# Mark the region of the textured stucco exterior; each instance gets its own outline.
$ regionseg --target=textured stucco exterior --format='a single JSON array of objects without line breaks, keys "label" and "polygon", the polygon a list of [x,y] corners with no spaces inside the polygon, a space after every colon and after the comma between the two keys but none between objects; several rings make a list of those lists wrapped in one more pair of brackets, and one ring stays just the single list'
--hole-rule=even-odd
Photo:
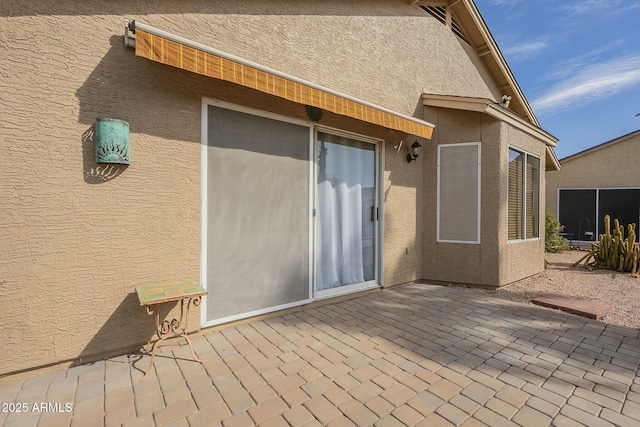
[{"label": "textured stucco exterior", "polygon": [[561,160],[561,169],[557,171],[550,171],[546,173],[546,211],[557,216],[558,202],[558,189],[567,188],[640,188],[640,167],[638,151],[640,146],[640,131],[637,131],[570,157],[565,160]]},{"label": "textured stucco exterior", "polygon": [[[511,146],[541,158],[541,170],[544,170],[545,154],[545,145],[540,141],[513,127],[481,113],[443,108],[425,107],[425,118],[436,125],[433,142],[428,148],[428,165],[425,163],[423,192],[424,198],[424,232],[423,237],[424,256],[422,278],[445,282],[467,283],[492,287],[499,287],[538,273],[544,269],[544,237],[525,241],[509,242],[507,232],[508,166],[508,151]],[[456,144],[480,141],[481,153],[481,229],[480,244],[437,242],[437,222],[433,220],[437,214],[437,144]],[[541,231],[544,227],[542,202],[544,198],[544,174],[541,174],[539,213]]]},{"label": "textured stucco exterior", "polygon": [[[391,109],[419,117],[423,114],[421,93],[436,93],[497,99],[502,95],[473,49],[421,9],[402,0],[331,2],[284,0],[274,2],[242,1],[176,2],[164,1],[126,2],[67,2],[47,0],[0,3],[0,123],[0,318],[3,324],[0,375],[66,361],[80,362],[138,348],[153,333],[150,318],[139,306],[133,289],[141,284],[201,278],[201,98],[210,98],[307,121],[303,106],[240,86],[192,74],[136,57],[122,40],[124,20],[133,19]],[[537,272],[523,267],[529,253],[506,246],[505,168],[509,138],[519,139],[497,121],[478,113],[440,112],[434,122],[431,111],[424,117],[438,126],[433,142],[422,140],[426,152],[420,160],[407,165],[405,152],[393,148],[413,137],[326,112],[321,125],[384,140],[384,286],[390,286],[425,278],[497,285]],[[439,245],[433,253],[435,143],[482,141],[482,244],[468,247]],[[128,120],[131,128],[131,166],[97,166],[94,160],[93,124],[98,116]],[[544,146],[521,138],[525,149],[543,153]],[[199,313],[192,312],[192,330],[200,325]],[[519,263],[505,271],[500,267],[517,258]],[[514,247],[535,246],[532,241]]]}]

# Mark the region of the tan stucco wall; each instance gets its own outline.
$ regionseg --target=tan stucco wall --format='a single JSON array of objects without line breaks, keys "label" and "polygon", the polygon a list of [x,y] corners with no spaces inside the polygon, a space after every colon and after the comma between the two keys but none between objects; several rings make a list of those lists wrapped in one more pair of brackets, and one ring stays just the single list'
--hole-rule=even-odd
[{"label": "tan stucco wall", "polygon": [[614,143],[595,148],[591,151],[567,160],[561,163],[561,169],[557,171],[550,171],[546,173],[546,211],[557,215],[558,202],[557,197],[559,188],[622,188],[629,187],[636,188],[640,187],[640,182],[637,178],[640,174],[640,168],[638,152],[640,145],[640,132],[636,132]]},{"label": "tan stucco wall", "polygon": [[[141,3],[118,1],[61,2],[52,0],[24,1],[0,4],[0,153],[0,314],[4,331],[0,354],[0,374],[73,359],[87,360],[108,352],[130,350],[149,339],[153,325],[132,292],[138,284],[200,278],[201,212],[201,98],[209,97],[304,119],[304,107],[221,81],[212,80],[141,59],[122,44],[124,19],[134,19],[407,114],[421,113],[420,96],[423,92],[495,98],[501,95],[469,48],[449,30],[420,9],[400,0],[379,1],[325,2],[289,0],[277,2],[237,1],[184,2],[152,1]],[[407,136],[326,113],[321,124],[385,139],[385,284],[392,285],[422,278],[422,229],[428,221],[421,212],[428,202],[420,198],[425,162],[405,163],[406,152],[398,153],[392,148]],[[107,168],[94,164],[92,126],[97,116],[126,119],[131,125],[131,166]],[[198,313],[193,314],[192,325],[199,325]]]},{"label": "tan stucco wall", "polygon": [[[424,161],[428,161],[424,174],[425,183],[423,191],[425,208],[423,222],[425,230],[423,241],[424,248],[423,277],[431,280],[478,284],[494,286],[498,279],[498,268],[496,260],[498,249],[496,237],[498,228],[495,219],[498,201],[493,190],[499,180],[499,167],[498,162],[500,138],[498,122],[481,113],[426,107],[424,117],[437,125],[433,140],[434,144],[430,144]],[[473,143],[480,142],[481,156],[481,223],[480,244],[455,243],[437,242],[437,146],[443,144]]]},{"label": "tan stucco wall", "polygon": [[[424,258],[422,274],[425,279],[447,282],[467,283],[488,286],[501,286],[540,272],[544,269],[543,215],[544,185],[544,173],[541,177],[541,238],[529,241],[508,243],[507,232],[508,166],[508,151],[511,146],[535,155],[541,158],[541,170],[544,170],[545,148],[544,144],[521,131],[481,113],[439,108],[425,107],[425,118],[436,124],[433,144],[428,147],[424,176],[423,194],[424,198],[423,236]],[[437,242],[437,188],[437,145],[461,143],[480,142],[481,150],[481,236],[479,244]]]}]

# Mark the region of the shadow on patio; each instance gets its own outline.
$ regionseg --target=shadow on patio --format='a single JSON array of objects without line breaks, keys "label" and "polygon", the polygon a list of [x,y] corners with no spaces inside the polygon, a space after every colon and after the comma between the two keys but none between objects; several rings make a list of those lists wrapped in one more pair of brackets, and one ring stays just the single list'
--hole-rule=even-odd
[{"label": "shadow on patio", "polygon": [[[640,359],[640,342],[636,331],[552,311],[425,284],[413,284],[333,304],[321,306],[221,330],[199,338],[197,352],[205,361],[204,366],[182,361],[175,365],[167,358],[157,370],[161,390],[167,388],[167,375],[183,375],[187,383],[196,382],[207,390],[208,404],[216,408],[213,420],[224,423],[303,425],[308,422],[324,425],[343,422],[348,425],[422,425],[471,423],[476,420],[489,425],[548,425],[554,420],[569,419],[591,425],[605,421],[634,424],[640,421],[638,384],[634,383]],[[186,356],[188,349],[182,348],[174,354]]]},{"label": "shadow on patio", "polygon": [[[640,420],[640,382],[636,377],[640,359],[638,331],[512,302],[486,297],[438,286],[415,283],[352,299],[251,322],[197,337],[193,343],[203,364],[192,362],[187,345],[170,344],[162,347],[154,371],[145,382],[137,382],[148,364],[148,355],[137,361],[123,356],[93,366],[70,368],[62,377],[48,380],[40,378],[0,389],[0,396],[16,401],[46,383],[45,399],[66,380],[74,410],[68,414],[41,414],[36,421],[43,425],[56,415],[65,425],[76,425],[93,420],[96,425],[263,425],[541,425],[573,421],[587,425],[636,425]],[[9,425],[19,419],[12,413],[4,421]],[[86,384],[97,382],[94,391]]]}]

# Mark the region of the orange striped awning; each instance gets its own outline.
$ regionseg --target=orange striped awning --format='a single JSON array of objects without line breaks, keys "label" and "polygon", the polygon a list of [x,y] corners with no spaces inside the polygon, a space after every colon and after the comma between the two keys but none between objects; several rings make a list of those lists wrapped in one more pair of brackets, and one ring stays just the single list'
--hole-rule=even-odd
[{"label": "orange striped awning", "polygon": [[[368,103],[358,101],[354,98],[342,96],[333,91],[320,89],[315,85],[305,84],[300,79],[294,78],[290,79],[265,70],[266,67],[251,66],[193,46],[142,29],[137,25],[135,31],[135,55],[154,61],[206,76],[234,83],[298,103],[315,107],[335,113],[428,139],[432,137],[433,127],[430,123]],[[158,30],[162,34],[167,34]]]}]

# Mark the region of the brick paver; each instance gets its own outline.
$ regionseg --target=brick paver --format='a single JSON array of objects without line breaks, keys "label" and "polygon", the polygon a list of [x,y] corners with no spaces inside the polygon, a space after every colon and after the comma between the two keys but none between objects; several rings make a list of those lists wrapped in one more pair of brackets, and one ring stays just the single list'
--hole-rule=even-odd
[{"label": "brick paver", "polygon": [[[351,425],[404,426],[458,425],[471,427],[484,425],[635,426],[640,422],[640,381],[636,375],[640,366],[640,337],[638,331],[527,305],[483,297],[449,288],[415,283],[336,303],[330,303],[193,337],[194,346],[203,364],[192,361],[186,345],[169,343],[159,349],[153,372],[144,383],[139,382],[148,363],[148,356],[131,355],[55,371],[20,381],[0,379],[0,400],[7,412],[0,412],[0,423],[7,426],[94,425],[152,426],[157,425],[289,426],[346,426]],[[28,412],[17,413],[16,404],[27,404]],[[69,402],[70,412],[59,409]]]}]

